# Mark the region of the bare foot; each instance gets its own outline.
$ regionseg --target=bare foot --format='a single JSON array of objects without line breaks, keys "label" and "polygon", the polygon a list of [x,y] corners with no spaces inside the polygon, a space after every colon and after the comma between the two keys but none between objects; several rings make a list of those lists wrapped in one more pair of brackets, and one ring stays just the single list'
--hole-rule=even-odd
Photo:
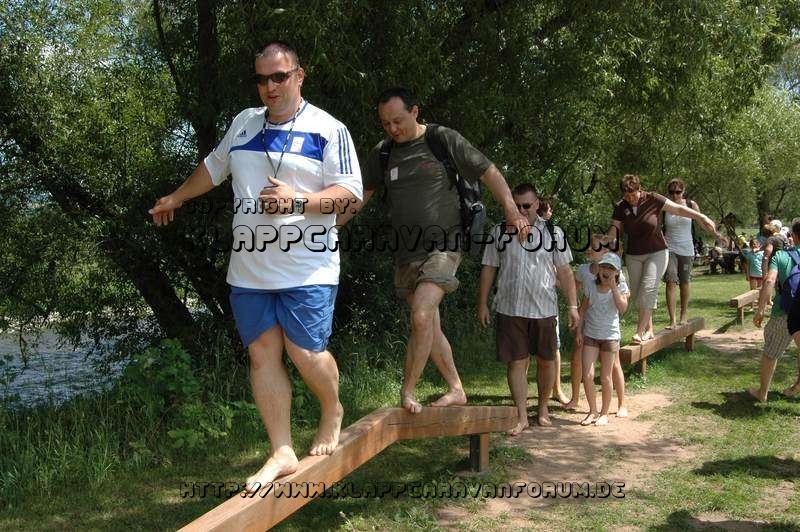
[{"label": "bare foot", "polygon": [[748,388],[747,390],[748,394],[755,398],[758,402],[766,402],[767,400],[767,394],[762,394],[760,390],[761,389],[752,388]]},{"label": "bare foot", "polygon": [[644,342],[649,341],[654,339],[654,335],[653,331],[647,331],[641,338],[643,343]]},{"label": "bare foot", "polygon": [[529,425],[527,419],[523,422],[518,422],[515,427],[505,432],[509,436],[516,436],[522,433]]},{"label": "bare foot", "polygon": [[796,384],[783,391],[783,395],[789,398],[793,398],[800,394],[800,385]]},{"label": "bare foot", "polygon": [[668,330],[674,329],[676,327],[676,323],[675,322],[671,322],[669,325],[665,326],[665,329]]},{"label": "bare foot", "polygon": [[565,410],[572,411],[577,410],[578,406],[578,402],[576,399],[575,401],[571,400],[570,401],[564,404],[563,406]]},{"label": "bare foot", "polygon": [[401,395],[401,403],[402,407],[406,409],[410,414],[416,414],[420,413],[422,409],[422,405],[416,401],[414,397],[410,395]]},{"label": "bare foot", "polygon": [[537,419],[539,426],[548,427],[552,426],[552,422],[550,420],[549,416],[549,412],[546,408],[544,409],[540,409],[538,413],[538,419]]},{"label": "bare foot", "polygon": [[281,448],[272,454],[261,469],[255,474],[247,478],[245,489],[246,493],[253,493],[257,492],[263,487],[274,481],[276,478],[293,473],[297,470],[298,460],[293,450],[289,446]]},{"label": "bare foot", "polygon": [[465,405],[467,402],[467,398],[463,390],[451,390],[429,405],[435,407],[445,407],[455,405]]},{"label": "bare foot", "polygon": [[627,408],[623,406],[624,407],[619,407],[617,413],[616,412],[616,417],[621,418],[628,417],[628,412]]},{"label": "bare foot", "polygon": [[566,395],[560,392],[558,392],[553,395],[553,399],[557,400],[558,402],[562,404],[566,404],[570,402]]},{"label": "bare foot", "polygon": [[601,426],[608,425],[609,421],[608,416],[606,415],[601,415],[594,422],[596,426]]},{"label": "bare foot", "polygon": [[592,424],[595,423],[599,416],[595,413],[590,413],[579,423],[583,426],[587,426]]},{"label": "bare foot", "polygon": [[310,450],[309,454],[313,456],[329,455],[333,453],[338,444],[342,420],[344,411],[341,403],[337,403],[334,412],[327,416],[325,415],[321,416],[319,426]]}]

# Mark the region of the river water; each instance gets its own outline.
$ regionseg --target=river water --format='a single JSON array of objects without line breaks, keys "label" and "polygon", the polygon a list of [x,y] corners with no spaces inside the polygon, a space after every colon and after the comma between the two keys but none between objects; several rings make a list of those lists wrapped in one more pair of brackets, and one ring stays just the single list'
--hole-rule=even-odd
[{"label": "river water", "polygon": [[124,368],[123,361],[105,365],[100,354],[92,351],[89,344],[74,349],[70,344],[61,345],[58,336],[50,331],[44,331],[38,339],[31,335],[24,336],[29,348],[26,364],[21,354],[18,336],[11,334],[0,335],[0,403],[15,409],[43,405],[59,406],[76,395],[87,393],[95,393],[108,387],[118,378]]}]

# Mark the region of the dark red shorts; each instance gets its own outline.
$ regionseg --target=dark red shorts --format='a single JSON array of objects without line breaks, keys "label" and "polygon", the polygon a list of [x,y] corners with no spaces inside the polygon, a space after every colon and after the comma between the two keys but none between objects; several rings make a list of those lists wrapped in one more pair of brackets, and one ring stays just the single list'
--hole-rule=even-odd
[{"label": "dark red shorts", "polygon": [[534,354],[545,360],[554,360],[557,347],[557,323],[555,317],[551,317],[538,319],[509,316],[498,313],[496,317],[496,332],[497,360],[503,362],[509,362],[523,359]]}]

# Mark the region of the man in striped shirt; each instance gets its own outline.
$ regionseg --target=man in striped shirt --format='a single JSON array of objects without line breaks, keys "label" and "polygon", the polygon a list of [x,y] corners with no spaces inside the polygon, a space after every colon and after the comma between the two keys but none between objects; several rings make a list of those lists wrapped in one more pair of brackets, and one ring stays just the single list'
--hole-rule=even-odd
[{"label": "man in striped shirt", "polygon": [[575,329],[579,321],[577,299],[573,274],[570,265],[572,255],[562,230],[558,227],[548,228],[544,220],[536,214],[540,203],[533,184],[522,183],[511,192],[519,212],[527,218],[531,225],[530,233],[524,243],[509,237],[505,223],[493,227],[491,243],[484,250],[477,305],[479,323],[486,328],[490,322],[488,298],[496,277],[497,288],[492,307],[497,313],[497,359],[507,364],[507,378],[512,397],[518,410],[518,424],[507,433],[518,436],[528,425],[527,406],[529,356],[535,354],[538,370],[538,422],[540,426],[550,426],[548,403],[554,385],[555,373],[556,333],[558,308],[556,289],[557,282],[565,293],[568,303],[570,329]]}]

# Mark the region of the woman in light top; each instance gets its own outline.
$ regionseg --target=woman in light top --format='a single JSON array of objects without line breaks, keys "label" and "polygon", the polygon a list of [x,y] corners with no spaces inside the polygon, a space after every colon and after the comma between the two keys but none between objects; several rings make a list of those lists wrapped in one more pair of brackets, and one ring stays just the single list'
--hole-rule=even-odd
[{"label": "woman in light top", "polygon": [[[687,312],[690,295],[690,281],[694,257],[693,220],[687,217],[665,212],[663,217],[664,223],[664,233],[669,252],[667,268],[664,278],[666,285],[666,296],[667,306],[670,322],[666,328],[670,329],[676,326],[676,287],[680,286],[680,311],[679,324],[687,324]],[[684,197],[685,183],[680,179],[672,179],[668,184],[667,189],[669,199],[678,205],[685,206],[700,213],[697,203]]]}]

